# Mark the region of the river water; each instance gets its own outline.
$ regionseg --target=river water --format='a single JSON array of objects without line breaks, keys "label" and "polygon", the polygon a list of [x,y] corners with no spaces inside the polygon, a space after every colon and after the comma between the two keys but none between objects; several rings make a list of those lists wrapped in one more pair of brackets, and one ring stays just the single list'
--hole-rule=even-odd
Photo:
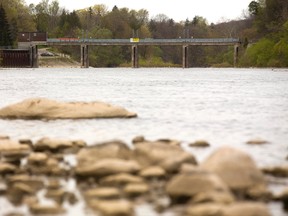
[{"label": "river water", "polygon": [[[161,138],[167,138],[181,140],[184,148],[193,153],[200,162],[215,149],[223,145],[228,145],[243,149],[251,154],[259,166],[284,164],[288,151],[288,69],[230,69],[192,68],[188,69],[174,68],[141,68],[137,69],[127,68],[96,68],[82,69],[76,68],[54,69],[38,68],[40,69],[0,69],[0,107],[21,101],[26,98],[37,97],[42,97],[64,101],[102,101],[122,106],[138,114],[138,118],[130,119],[57,120],[51,121],[0,120],[0,134],[6,134],[15,139],[24,138],[29,138],[35,141],[45,136],[58,138],[83,139],[90,144],[113,139],[119,139],[131,144],[131,139],[138,135],[143,135],[148,139],[153,140]],[[199,139],[205,139],[211,144],[211,148],[203,150],[191,149],[187,147],[188,143]],[[269,141],[269,144],[258,146],[247,146],[246,141],[259,138]]]}]

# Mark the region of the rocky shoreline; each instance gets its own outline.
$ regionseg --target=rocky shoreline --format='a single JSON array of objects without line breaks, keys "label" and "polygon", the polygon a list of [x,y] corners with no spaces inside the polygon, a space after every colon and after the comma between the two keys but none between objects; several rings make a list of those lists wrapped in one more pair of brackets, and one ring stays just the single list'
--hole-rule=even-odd
[{"label": "rocky shoreline", "polygon": [[[229,147],[221,147],[211,154],[207,159],[200,164],[194,155],[183,150],[179,141],[167,139],[152,141],[146,140],[143,136],[135,137],[132,141],[133,145],[130,149],[126,143],[119,141],[114,141],[87,146],[84,140],[68,140],[43,138],[33,143],[30,139],[13,140],[6,136],[0,136],[0,198],[6,199],[15,206],[26,206],[30,215],[68,215],[67,205],[72,207],[81,201],[85,202],[83,214],[88,211],[100,215],[105,215],[137,216],[136,207],[145,203],[152,207],[156,215],[166,212],[170,212],[174,215],[201,216],[264,216],[272,215],[267,206],[271,202],[281,202],[286,212],[288,208],[288,188],[281,193],[275,194],[269,188],[268,174],[278,177],[288,177],[288,166],[259,168],[248,153]],[[191,148],[208,147],[208,143],[204,141],[199,141],[191,144]],[[75,182],[75,189],[67,190],[66,185],[71,180]],[[8,215],[28,215],[24,212],[17,211],[4,213]],[[50,200],[49,204],[42,202],[39,194],[44,194],[45,199]],[[257,141],[248,144],[264,144]]]}]

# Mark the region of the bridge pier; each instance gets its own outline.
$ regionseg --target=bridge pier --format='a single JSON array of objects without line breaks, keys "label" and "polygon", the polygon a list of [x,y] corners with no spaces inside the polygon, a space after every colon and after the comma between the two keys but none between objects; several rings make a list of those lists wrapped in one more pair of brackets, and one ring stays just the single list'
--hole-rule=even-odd
[{"label": "bridge pier", "polygon": [[182,50],[183,50],[182,53],[182,68],[187,68],[189,67],[188,54],[188,47],[190,46],[186,45],[183,45]]},{"label": "bridge pier", "polygon": [[138,47],[137,45],[133,45],[132,48],[132,68],[139,68],[139,64],[138,51]]},{"label": "bridge pier", "polygon": [[88,45],[81,45],[81,68],[89,68],[89,56]]},{"label": "bridge pier", "polygon": [[37,45],[31,45],[30,48],[30,66],[33,68],[37,68],[39,67],[38,54],[38,49]]},{"label": "bridge pier", "polygon": [[239,48],[239,45],[237,44],[238,45],[234,45],[234,67],[237,67],[238,63]]}]

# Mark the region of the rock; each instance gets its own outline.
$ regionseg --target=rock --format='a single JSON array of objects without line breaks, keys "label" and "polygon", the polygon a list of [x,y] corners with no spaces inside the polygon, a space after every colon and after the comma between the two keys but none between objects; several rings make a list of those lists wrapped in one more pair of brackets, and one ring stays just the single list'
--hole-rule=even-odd
[{"label": "rock", "polygon": [[130,112],[121,107],[115,106],[101,102],[60,102],[43,98],[31,98],[15,104],[7,106],[1,109],[0,110],[0,118],[25,119],[76,119],[99,118],[114,118],[118,117],[125,118],[135,117],[138,115],[136,113]]},{"label": "rock", "polygon": [[166,172],[165,171],[162,167],[158,166],[150,166],[152,167],[148,167],[142,170],[141,171],[139,174],[141,177],[146,178],[158,178],[165,177]]},{"label": "rock", "polygon": [[59,180],[57,179],[52,179],[48,181],[47,188],[52,190],[59,189],[61,188],[61,184]]},{"label": "rock", "polygon": [[241,203],[235,203],[226,207],[223,216],[264,216],[271,216],[271,215],[268,208],[265,204],[256,202],[245,202]]},{"label": "rock", "polygon": [[202,171],[200,170],[202,169],[197,166],[193,164],[187,164],[185,163],[181,165],[179,172],[182,173],[192,173],[196,171]]},{"label": "rock", "polygon": [[195,157],[193,155],[186,152],[179,146],[171,145],[167,145],[167,143],[157,141],[155,142],[146,142],[136,143],[134,153],[135,160],[137,160],[142,166],[147,167],[156,165],[161,167],[167,172],[178,172],[181,165],[185,163],[197,164]]},{"label": "rock", "polygon": [[116,159],[110,158],[112,159],[103,159],[90,164],[82,165],[77,164],[76,170],[76,174],[79,176],[88,177],[86,176],[91,176],[98,177],[122,173],[134,173],[138,172],[141,168],[139,164],[135,161],[129,160]]},{"label": "rock", "polygon": [[77,157],[78,164],[81,166],[89,165],[103,159],[114,158],[126,160],[130,159],[132,156],[132,150],[128,148],[128,146],[124,143],[120,141],[110,141],[112,142],[107,142],[99,144],[93,146],[89,146],[82,149],[78,152]]},{"label": "rock", "polygon": [[100,200],[102,201],[91,201],[90,203],[90,207],[98,211],[103,215],[108,216],[133,216],[134,214],[133,206],[129,201],[123,200],[114,200],[104,201]]},{"label": "rock", "polygon": [[51,189],[47,190],[47,191],[45,195],[45,197],[52,199],[58,204],[60,205],[64,202],[66,194],[66,191],[62,189]]},{"label": "rock", "polygon": [[142,183],[144,182],[143,178],[126,173],[119,173],[121,174],[111,175],[110,175],[101,179],[100,182],[101,185],[118,186],[124,185],[130,183]]},{"label": "rock", "polygon": [[194,147],[209,147],[210,145],[207,141],[203,140],[197,140],[194,142],[189,144],[189,146]]},{"label": "rock", "polygon": [[190,206],[186,209],[186,214],[184,215],[191,216],[224,216],[224,212],[225,206],[223,205],[212,203],[203,203],[205,204],[201,204]]},{"label": "rock", "polygon": [[29,146],[23,145],[22,146],[19,142],[8,139],[0,139],[0,154],[5,157],[8,158],[16,159],[20,159],[26,156],[30,153],[31,150]]},{"label": "rock", "polygon": [[9,163],[0,162],[0,175],[6,174],[10,174],[15,172],[17,169],[17,167],[16,166]]},{"label": "rock", "polygon": [[27,162],[29,165],[33,165],[37,166],[41,165],[45,165],[48,159],[48,155],[44,153],[32,153],[28,156],[27,161]]},{"label": "rock", "polygon": [[99,199],[116,199],[120,197],[120,193],[119,189],[118,189],[114,187],[100,187],[98,188],[90,189],[84,193],[85,198],[88,200],[96,198]]},{"label": "rock", "polygon": [[54,152],[56,151],[60,151],[68,149],[75,149],[75,152],[86,145],[87,144],[83,141],[79,140],[74,141],[72,140],[56,139],[46,138],[42,138],[35,143],[34,147],[35,151],[46,151],[46,150]]},{"label": "rock", "polygon": [[224,193],[217,191],[212,191],[210,192],[198,193],[198,194],[194,196],[190,202],[191,203],[208,203],[212,203],[227,204],[225,205],[233,203],[235,200],[235,199],[231,193]]},{"label": "rock", "polygon": [[8,178],[8,185],[10,185],[18,183],[22,183],[27,185],[33,188],[33,190],[37,190],[37,191],[43,188],[44,187],[44,183],[43,182],[40,178],[36,177],[32,177],[27,175],[15,175]]},{"label": "rock", "polygon": [[24,196],[27,195],[32,195],[36,193],[36,190],[30,186],[22,183],[15,183],[10,187],[8,188],[7,193],[7,197],[11,203],[13,203],[15,205],[20,205],[22,202]]},{"label": "rock", "polygon": [[35,204],[30,206],[30,211],[32,214],[39,215],[52,215],[61,214],[65,213],[65,211],[61,206],[57,205],[49,206],[51,205],[45,205]]},{"label": "rock", "polygon": [[[47,175],[58,176],[62,176],[67,174],[67,170],[63,167],[61,165],[56,159],[52,158],[51,157],[46,159],[48,161],[44,162],[46,157],[41,157],[45,155],[40,155],[39,157],[38,153],[35,157],[33,155],[31,156],[35,158],[33,159],[42,160],[41,162],[40,164],[35,163],[33,160],[34,164],[30,162],[27,165],[27,170],[33,174],[38,175]],[[41,164],[41,163],[45,163],[43,164]],[[37,157],[39,158],[36,158]]]},{"label": "rock", "polygon": [[210,194],[213,192],[217,192],[222,193],[228,196],[232,196],[228,188],[224,182],[216,175],[212,173],[201,171],[196,171],[198,172],[191,173],[179,174],[175,176],[168,182],[166,187],[166,191],[171,198],[174,203],[178,203],[185,202],[199,194]]},{"label": "rock", "polygon": [[268,141],[258,138],[257,139],[253,139],[246,142],[247,144],[254,145],[260,145],[270,143]]},{"label": "rock", "polygon": [[0,140],[9,140],[11,138],[9,136],[5,135],[0,135]]},{"label": "rock", "polygon": [[204,169],[214,173],[218,175],[228,186],[231,189],[235,192],[242,194],[247,192],[247,190],[260,185],[266,188],[266,182],[264,176],[260,170],[258,169],[253,160],[249,155],[239,150],[233,148],[227,147],[223,147],[218,149],[203,162],[200,167]]},{"label": "rock", "polygon": [[267,174],[277,177],[288,177],[288,165],[283,165],[281,166],[267,167],[260,169],[266,174]]},{"label": "rock", "polygon": [[143,183],[130,183],[125,186],[123,190],[126,195],[130,197],[133,197],[145,194],[149,192],[149,188],[147,184]]},{"label": "rock", "polygon": [[28,145],[32,150],[33,148],[33,142],[29,139],[20,139],[19,142],[21,144]]},{"label": "rock", "polygon": [[182,143],[181,142],[177,140],[167,139],[160,139],[155,142],[166,144],[167,145],[178,146]]},{"label": "rock", "polygon": [[137,137],[133,138],[132,143],[135,144],[140,142],[144,142],[145,141],[145,137],[143,136],[135,136]]},{"label": "rock", "polygon": [[236,203],[229,205],[225,205],[212,203],[208,203],[189,206],[186,210],[186,214],[189,216],[245,216],[271,216],[268,209],[264,204],[261,203],[247,202],[240,203],[242,202],[238,203]]},{"label": "rock", "polygon": [[288,212],[288,188],[284,189],[279,195],[277,195],[276,199],[277,201],[281,201],[283,203],[283,207],[286,212]]}]

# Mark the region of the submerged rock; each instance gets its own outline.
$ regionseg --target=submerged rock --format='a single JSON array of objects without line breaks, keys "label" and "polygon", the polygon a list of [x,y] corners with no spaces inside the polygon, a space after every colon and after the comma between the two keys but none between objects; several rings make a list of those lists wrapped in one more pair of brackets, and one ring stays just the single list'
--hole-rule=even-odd
[{"label": "submerged rock", "polygon": [[135,117],[138,115],[136,113],[130,112],[125,109],[121,107],[111,105],[106,103],[100,102],[60,102],[53,100],[42,98],[31,98],[15,104],[7,106],[1,109],[0,110],[0,118],[25,119],[76,119],[99,118],[111,118],[122,117],[126,118]]}]

